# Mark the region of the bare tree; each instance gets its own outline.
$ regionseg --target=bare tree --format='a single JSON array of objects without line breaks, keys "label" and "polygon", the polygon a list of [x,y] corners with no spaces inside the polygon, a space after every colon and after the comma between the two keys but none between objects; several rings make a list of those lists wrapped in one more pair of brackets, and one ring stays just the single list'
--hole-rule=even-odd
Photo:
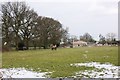
[{"label": "bare tree", "polygon": [[116,35],[115,33],[108,33],[106,36],[107,41],[111,41],[115,39]]},{"label": "bare tree", "polygon": [[[20,27],[21,27],[21,17],[23,14],[21,13],[24,13],[23,6],[24,5],[26,5],[24,3],[20,2],[8,2],[6,3],[1,5],[2,7],[2,11],[1,9],[2,15],[2,29],[4,33],[5,31],[6,39],[7,40],[9,40],[8,37],[9,39],[8,31],[9,33],[9,28],[11,28],[11,26],[14,32],[15,36],[13,37],[15,37],[14,41],[15,39],[16,49],[18,49],[18,47],[19,35],[18,35]],[[6,41],[8,42],[10,41]]]},{"label": "bare tree", "polygon": [[69,30],[68,26],[66,29],[62,29],[62,35],[61,39],[62,37],[62,43],[63,41],[66,46],[68,43],[69,36],[68,33],[68,28]]},{"label": "bare tree", "polygon": [[106,40],[108,44],[116,44],[116,34],[114,33],[108,33],[106,36]]},{"label": "bare tree", "polygon": [[82,36],[80,36],[80,40],[82,40],[88,42],[94,42],[95,41],[89,33],[86,33]]},{"label": "bare tree", "polygon": [[103,46],[106,42],[105,37],[100,34],[99,36],[100,40],[99,38],[99,43],[103,44]]},{"label": "bare tree", "polygon": [[31,34],[32,36],[31,31],[33,26],[35,26],[34,23],[35,25],[35,20],[37,15],[38,14],[33,11],[35,10],[32,10],[28,7],[30,6],[27,6],[25,2],[8,2],[6,3],[1,5],[2,9],[1,8],[2,16],[2,20],[3,34],[5,34],[6,37],[5,38],[8,43],[9,41],[9,29],[11,29],[14,34],[14,38],[16,47],[16,50],[18,50],[18,44],[21,40],[25,40],[24,41],[26,45],[28,50],[28,42],[30,38]]},{"label": "bare tree", "polygon": [[24,13],[23,20],[21,21],[23,25],[21,26],[20,31],[19,30],[20,35],[25,43],[26,47],[27,50],[29,47],[29,42],[32,37],[33,39],[34,28],[36,27],[37,21],[37,14],[38,13],[34,12],[34,10],[29,10],[25,12]]},{"label": "bare tree", "polygon": [[71,35],[71,40],[74,41],[78,41],[79,40],[77,36],[75,35]]},{"label": "bare tree", "polygon": [[[8,48],[9,48],[10,43],[12,39],[11,38],[11,33],[12,33],[10,29],[11,27],[11,22],[10,24],[11,20],[11,17],[9,16],[10,12],[7,11],[9,11],[8,8],[8,4],[4,5],[1,5],[1,11],[0,9],[1,13],[1,21],[2,25],[1,23],[2,29],[2,37],[3,41],[2,39],[3,43],[2,41],[3,45],[7,46],[5,47]],[[4,44],[5,42],[6,44]]]}]

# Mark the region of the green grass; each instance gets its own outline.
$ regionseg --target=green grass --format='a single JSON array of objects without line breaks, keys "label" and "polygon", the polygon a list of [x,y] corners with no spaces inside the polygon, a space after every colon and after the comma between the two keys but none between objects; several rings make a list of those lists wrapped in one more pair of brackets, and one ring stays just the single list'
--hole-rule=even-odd
[{"label": "green grass", "polygon": [[[49,50],[50,49],[44,50],[34,50],[22,51],[18,51],[4,52],[2,55],[2,67],[5,68],[20,67],[24,67],[28,69],[32,68],[33,70],[38,71],[44,71],[42,72],[49,71],[54,73],[50,74],[50,75],[52,78],[57,77],[69,77],[75,75],[75,72],[82,70],[94,69],[91,67],[79,67],[71,66],[69,65],[73,63],[90,62],[94,62],[92,61],[104,63],[106,62],[110,62],[111,64],[118,65],[118,48],[116,47],[83,47],[79,48],[59,48],[55,51]],[[84,55],[87,55],[87,58],[84,57]]]}]

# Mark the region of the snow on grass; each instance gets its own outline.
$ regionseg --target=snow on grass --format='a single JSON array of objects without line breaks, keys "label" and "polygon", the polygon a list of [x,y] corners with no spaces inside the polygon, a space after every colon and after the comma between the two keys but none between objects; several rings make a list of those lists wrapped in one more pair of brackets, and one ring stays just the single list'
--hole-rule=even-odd
[{"label": "snow on grass", "polygon": [[8,69],[0,69],[1,75],[2,73],[2,78],[44,78],[47,76],[45,75],[51,72],[41,72],[41,73],[28,70],[27,70],[24,68],[10,68]]},{"label": "snow on grass", "polygon": [[118,78],[118,71],[120,71],[119,68],[120,66],[115,66],[109,63],[103,64],[98,63],[100,62],[90,62],[88,63],[78,63],[72,64],[70,65],[78,67],[81,66],[91,67],[95,67],[95,69],[93,70],[89,70],[81,71],[76,73],[76,76],[73,77],[78,77],[91,78]]},{"label": "snow on grass", "polygon": [[[100,62],[89,62],[87,63],[79,63],[71,64],[71,66],[75,66],[77,67],[84,66],[89,67],[93,67],[96,69],[90,70],[85,70],[77,72],[76,72],[75,76],[71,76],[73,77],[77,78],[75,77],[90,78],[119,78],[118,75],[119,72],[117,71],[120,71],[119,68],[120,66],[115,66],[109,63],[103,64],[98,63]],[[2,78],[47,78],[50,76],[46,74],[51,74],[51,72],[35,72],[31,70],[28,70],[24,68],[10,68],[8,69],[0,69],[1,75],[2,73]]]}]

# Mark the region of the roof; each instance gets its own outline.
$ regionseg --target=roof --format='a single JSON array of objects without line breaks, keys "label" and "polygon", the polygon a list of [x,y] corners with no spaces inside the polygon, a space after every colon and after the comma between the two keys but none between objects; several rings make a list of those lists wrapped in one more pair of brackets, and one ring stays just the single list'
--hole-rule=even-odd
[{"label": "roof", "polygon": [[74,40],[73,45],[83,44],[87,44],[87,42],[83,41],[75,41]]}]

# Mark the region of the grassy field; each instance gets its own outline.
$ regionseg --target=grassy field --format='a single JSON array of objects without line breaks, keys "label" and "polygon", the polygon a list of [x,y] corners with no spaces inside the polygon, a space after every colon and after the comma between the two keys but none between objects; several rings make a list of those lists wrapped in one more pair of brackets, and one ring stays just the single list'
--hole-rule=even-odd
[{"label": "grassy field", "polygon": [[77,72],[81,70],[84,70],[93,69],[89,67],[79,67],[71,66],[69,65],[73,63],[90,62],[94,62],[92,61],[104,63],[106,62],[110,62],[111,64],[118,65],[118,47],[82,47],[80,48],[59,48],[55,51],[49,50],[51,49],[43,50],[36,50],[20,51],[4,52],[2,55],[2,68],[8,68],[17,67],[15,68],[24,67],[29,69],[31,68],[36,71],[43,71],[54,72],[50,75],[52,78],[57,77],[67,77],[75,75],[75,72]]}]

